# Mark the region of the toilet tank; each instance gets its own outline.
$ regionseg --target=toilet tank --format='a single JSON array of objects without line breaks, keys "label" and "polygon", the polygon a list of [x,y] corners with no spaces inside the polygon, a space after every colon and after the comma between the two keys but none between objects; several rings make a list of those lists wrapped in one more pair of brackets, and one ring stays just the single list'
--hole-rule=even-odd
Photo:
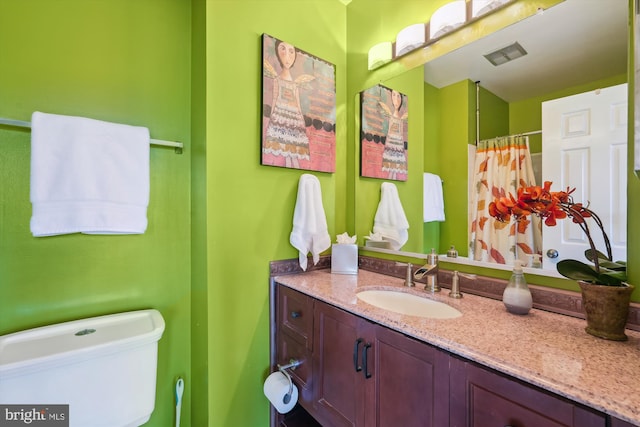
[{"label": "toilet tank", "polygon": [[17,404],[29,409],[28,405],[69,405],[69,427],[132,427],[142,425],[148,421],[154,408],[156,387],[157,343],[161,337],[165,327],[164,319],[158,310],[150,309],[89,318],[51,325],[0,336],[0,405]]}]

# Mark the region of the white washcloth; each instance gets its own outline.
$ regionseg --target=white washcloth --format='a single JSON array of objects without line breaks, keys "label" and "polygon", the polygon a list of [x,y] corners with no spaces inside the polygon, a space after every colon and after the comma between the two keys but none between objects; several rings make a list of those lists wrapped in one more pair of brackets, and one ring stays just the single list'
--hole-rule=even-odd
[{"label": "white washcloth", "polygon": [[147,128],[105,122],[86,118],[34,112],[32,116],[31,181],[30,198],[32,203],[31,232],[37,237],[81,232],[88,234],[143,234],[147,227],[147,208],[149,200],[149,132]]},{"label": "white washcloth", "polygon": [[297,196],[293,219],[293,227],[290,237],[290,242],[299,252],[299,263],[301,268],[306,271],[307,265],[307,257],[308,251],[312,253],[314,265],[319,261],[319,254],[331,246],[331,240],[328,231],[325,214],[322,202],[321,189],[319,181],[314,175],[308,174],[302,174],[299,180]]},{"label": "white washcloth", "polygon": [[424,173],[423,186],[423,202],[424,222],[439,221],[445,221],[444,204],[443,197],[442,182],[441,178],[437,175],[429,173]]},{"label": "white washcloth", "polygon": [[373,232],[382,235],[382,237],[390,242],[391,249],[398,250],[405,244],[408,239],[408,232],[409,224],[406,218],[395,184],[387,182],[381,184],[381,197],[375,217],[374,222]]}]

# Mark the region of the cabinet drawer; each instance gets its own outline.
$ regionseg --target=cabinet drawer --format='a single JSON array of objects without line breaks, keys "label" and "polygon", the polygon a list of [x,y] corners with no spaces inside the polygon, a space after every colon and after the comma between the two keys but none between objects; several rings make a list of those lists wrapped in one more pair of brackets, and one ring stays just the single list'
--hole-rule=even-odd
[{"label": "cabinet drawer", "polygon": [[561,397],[502,375],[471,363],[452,358],[450,367],[451,393],[451,416],[452,426],[463,427],[507,426],[520,427],[606,427],[606,417],[602,414],[584,407]]},{"label": "cabinet drawer", "polygon": [[286,333],[303,344],[306,349],[312,351],[313,340],[311,339],[313,327],[313,298],[281,285],[278,286],[277,313],[278,330]]}]

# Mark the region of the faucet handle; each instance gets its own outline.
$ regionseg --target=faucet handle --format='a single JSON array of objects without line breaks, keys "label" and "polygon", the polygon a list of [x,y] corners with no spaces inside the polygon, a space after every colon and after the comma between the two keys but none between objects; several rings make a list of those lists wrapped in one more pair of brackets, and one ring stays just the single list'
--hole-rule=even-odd
[{"label": "faucet handle", "polygon": [[413,265],[411,263],[407,263],[401,262],[396,261],[395,265],[398,266],[405,266],[407,267],[404,285],[408,287],[414,287],[415,285],[412,280],[412,269]]},{"label": "faucet handle", "polygon": [[453,274],[450,293],[448,295],[449,297],[457,299],[462,298],[462,293],[460,293],[459,288],[459,272],[454,270]]}]

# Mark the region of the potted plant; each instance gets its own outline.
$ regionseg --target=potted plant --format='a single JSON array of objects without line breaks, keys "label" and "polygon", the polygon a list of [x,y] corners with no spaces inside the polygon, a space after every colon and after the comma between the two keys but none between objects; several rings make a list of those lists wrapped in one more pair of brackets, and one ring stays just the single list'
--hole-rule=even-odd
[{"label": "potted plant", "polygon": [[[627,340],[624,331],[628,315],[630,297],[634,287],[626,282],[626,262],[613,260],[610,242],[601,220],[596,213],[581,203],[574,202],[571,195],[576,188],[555,192],[551,191],[551,182],[547,181],[543,186],[521,186],[515,199],[512,194],[506,195],[502,192],[489,206],[489,214],[500,221],[509,221],[512,216],[517,222],[532,214],[542,218],[546,226],[556,226],[556,220],[569,218],[582,229],[591,247],[585,251],[585,257],[590,263],[569,259],[558,261],[557,271],[564,276],[578,282],[582,292],[582,300],[587,322],[586,330],[590,335],[613,340]],[[601,231],[605,246],[606,254],[596,249],[587,218],[591,218]]]}]

